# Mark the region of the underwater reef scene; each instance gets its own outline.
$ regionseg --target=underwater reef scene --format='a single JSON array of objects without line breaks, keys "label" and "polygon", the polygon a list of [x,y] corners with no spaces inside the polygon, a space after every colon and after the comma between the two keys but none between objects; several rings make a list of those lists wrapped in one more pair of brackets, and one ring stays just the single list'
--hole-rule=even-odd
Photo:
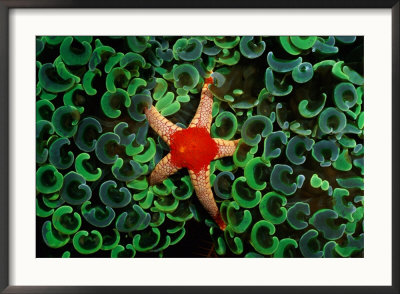
[{"label": "underwater reef scene", "polygon": [[363,105],[364,83],[364,41],[362,36],[127,36],[37,36],[36,41],[37,71],[36,106],[36,257],[126,257],[364,257],[364,116]]}]

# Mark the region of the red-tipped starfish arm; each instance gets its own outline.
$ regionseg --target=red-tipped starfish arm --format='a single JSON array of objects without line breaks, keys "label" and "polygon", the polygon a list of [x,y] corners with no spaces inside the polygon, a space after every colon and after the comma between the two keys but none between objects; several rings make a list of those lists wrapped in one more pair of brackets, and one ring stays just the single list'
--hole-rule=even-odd
[{"label": "red-tipped starfish arm", "polygon": [[211,92],[208,88],[209,85],[213,83],[213,77],[205,78],[205,82],[202,89],[199,106],[198,107],[195,115],[189,125],[189,128],[196,127],[202,128],[206,128],[210,133],[210,130],[212,119],[213,94]]},{"label": "red-tipped starfish arm", "polygon": [[199,200],[202,205],[217,224],[220,228],[220,229],[224,231],[226,227],[225,223],[221,217],[218,207],[216,204],[211,188],[209,166],[208,167],[197,172],[189,170],[189,174],[195,190],[197,196]]},{"label": "red-tipped starfish arm", "polygon": [[152,105],[149,110],[146,106],[145,110],[145,114],[152,129],[169,145],[170,145],[170,143],[171,135],[177,131],[182,129],[174,124],[159,113],[156,108]]},{"label": "red-tipped starfish arm", "polygon": [[180,168],[175,165],[171,160],[171,153],[168,153],[156,166],[152,172],[150,176],[149,184],[152,186],[160,183],[171,175],[178,171]]}]

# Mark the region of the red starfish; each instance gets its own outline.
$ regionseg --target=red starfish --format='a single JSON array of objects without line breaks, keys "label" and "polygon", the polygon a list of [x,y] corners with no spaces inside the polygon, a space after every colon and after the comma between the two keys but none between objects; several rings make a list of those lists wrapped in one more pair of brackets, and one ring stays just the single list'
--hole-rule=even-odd
[{"label": "red starfish", "polygon": [[211,138],[210,134],[210,130],[212,119],[212,112],[213,96],[208,86],[213,83],[213,78],[210,77],[205,79],[201,94],[201,99],[195,115],[187,129],[184,129],[174,124],[159,113],[154,106],[145,109],[145,113],[150,125],[156,132],[170,147],[170,153],[165,156],[156,166],[150,176],[150,185],[158,184],[176,172],[181,168],[187,168],[197,196],[203,206],[218,225],[221,230],[225,230],[226,225],[222,219],[211,189],[210,178],[210,162],[217,159],[228,156],[232,156],[237,146],[239,140],[230,141],[217,138]]}]

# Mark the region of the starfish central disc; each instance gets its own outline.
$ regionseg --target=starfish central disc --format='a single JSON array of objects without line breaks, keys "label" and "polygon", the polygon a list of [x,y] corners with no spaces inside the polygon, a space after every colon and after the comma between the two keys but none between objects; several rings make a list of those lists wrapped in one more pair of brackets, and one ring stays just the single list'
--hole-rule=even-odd
[{"label": "starfish central disc", "polygon": [[216,155],[218,151],[218,146],[205,128],[188,128],[175,132],[171,137],[171,142],[170,146],[171,152],[171,160],[177,167],[184,167],[194,171],[196,173],[205,168],[206,168]]}]

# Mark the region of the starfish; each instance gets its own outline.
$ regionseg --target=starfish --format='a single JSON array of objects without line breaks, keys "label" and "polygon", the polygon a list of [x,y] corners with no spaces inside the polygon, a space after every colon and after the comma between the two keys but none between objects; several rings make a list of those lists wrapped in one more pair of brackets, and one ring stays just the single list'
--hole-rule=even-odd
[{"label": "starfish", "polygon": [[212,113],[213,95],[208,88],[213,82],[213,77],[205,78],[205,81],[201,93],[200,102],[195,114],[187,129],[184,129],[176,125],[161,115],[153,105],[149,108],[145,107],[145,114],[152,129],[167,143],[170,148],[170,152],[156,165],[150,176],[150,185],[154,185],[158,184],[182,168],[187,168],[192,183],[197,196],[200,202],[222,231],[225,231],[226,225],[221,216],[212,191],[210,181],[210,162],[223,157],[232,156],[235,151],[238,144],[239,140],[226,140],[218,138],[211,138],[210,133],[210,129],[212,121]]}]

